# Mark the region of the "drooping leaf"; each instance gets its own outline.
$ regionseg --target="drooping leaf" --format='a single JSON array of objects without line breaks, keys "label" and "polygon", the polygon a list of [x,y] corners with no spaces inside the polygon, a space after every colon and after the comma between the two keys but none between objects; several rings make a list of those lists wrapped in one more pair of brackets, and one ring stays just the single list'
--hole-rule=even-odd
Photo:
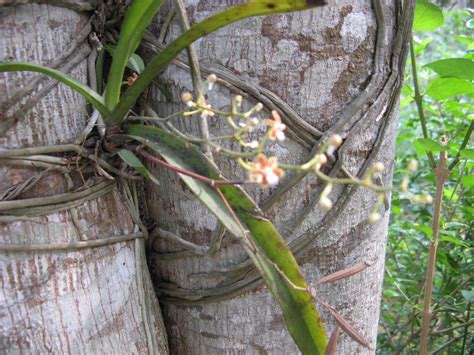
[{"label": "drooping leaf", "polygon": [[118,152],[118,154],[122,160],[140,174],[149,179],[154,183],[158,185],[160,184],[154,175],[150,172],[148,170],[136,156],[134,153],[128,150],[124,149],[123,149]]},{"label": "drooping leaf", "polygon": [[79,93],[99,111],[103,117],[107,116],[109,112],[105,107],[103,98],[93,90],[70,76],[60,71],[35,64],[20,62],[0,62],[0,72],[28,71],[41,73],[49,76],[63,83]]},{"label": "drooping leaf", "polygon": [[426,31],[433,30],[443,25],[444,21],[442,10],[437,6],[433,4],[427,0],[417,0],[416,3],[415,13],[413,25],[413,31]]},{"label": "drooping leaf", "polygon": [[[248,17],[304,10],[318,6],[322,6],[327,3],[323,0],[260,0],[241,4],[212,16],[194,25],[171,43],[149,63],[142,74],[134,83],[123,95],[118,105],[112,114],[111,123],[117,123],[122,120],[144,90],[151,82],[175,57],[182,50],[198,39],[220,28],[232,23]],[[114,102],[118,102],[118,97],[114,97]]]},{"label": "drooping leaf", "polygon": [[474,61],[464,58],[450,58],[440,60],[427,64],[424,66],[433,70],[437,73],[442,77],[449,77],[470,80],[474,80]]},{"label": "drooping leaf", "polygon": [[450,97],[458,95],[474,93],[474,85],[468,81],[456,78],[436,78],[429,83],[426,90],[426,94],[437,100],[443,100]]},{"label": "drooping leaf", "polygon": [[163,0],[134,0],[128,9],[127,13],[122,24],[119,40],[115,50],[108,78],[105,99],[106,106],[109,110],[113,110],[119,101],[124,72],[125,68],[131,57],[138,47],[145,30],[163,3]]},{"label": "drooping leaf", "polygon": [[[225,226],[235,237],[244,240],[242,244],[260,272],[267,285],[282,309],[287,327],[295,342],[304,354],[323,354],[327,343],[326,333],[309,293],[294,288],[279,272],[283,272],[293,284],[301,288],[307,287],[294,257],[275,227],[268,221],[255,203],[239,186],[231,185],[222,185],[220,189],[240,221],[248,231],[253,244],[258,247],[259,253],[251,249],[245,241],[242,230],[225,205],[218,193],[209,185],[185,175],[179,175],[187,185],[206,206]],[[126,126],[126,133],[138,141],[146,142],[146,146],[160,154],[167,162],[180,168],[191,171],[215,180],[223,180],[222,176],[217,169],[200,151],[181,140],[158,128],[136,125]]]}]

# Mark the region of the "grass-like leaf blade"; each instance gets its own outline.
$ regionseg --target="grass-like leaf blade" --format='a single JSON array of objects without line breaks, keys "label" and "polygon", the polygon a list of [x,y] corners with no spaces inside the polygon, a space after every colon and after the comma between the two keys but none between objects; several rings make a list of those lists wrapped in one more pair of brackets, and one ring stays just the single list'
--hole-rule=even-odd
[{"label": "grass-like leaf blade", "polygon": [[168,46],[148,64],[144,71],[134,83],[123,95],[110,120],[111,124],[118,124],[122,120],[144,90],[151,82],[175,57],[182,50],[198,39],[212,32],[229,24],[248,17],[304,10],[314,7],[325,5],[325,1],[321,0],[260,0],[238,5],[208,18],[198,23],[185,32],[175,40]]},{"label": "grass-like leaf blade", "polygon": [[158,185],[159,185],[159,183],[155,176],[146,168],[134,153],[128,150],[124,149],[123,149],[118,152],[119,157],[126,163],[126,164],[130,166],[136,171],[140,174],[149,179],[154,183]]},{"label": "grass-like leaf blade", "polygon": [[57,80],[70,87],[79,93],[98,110],[103,117],[108,116],[109,112],[106,108],[102,97],[96,92],[87,86],[63,72],[45,67],[41,65],[22,62],[0,62],[0,72],[29,71],[41,73],[49,76]]},{"label": "grass-like leaf blade", "polygon": [[[219,187],[226,199],[245,228],[249,231],[253,243],[260,250],[256,254],[251,248],[247,247],[247,252],[261,273],[264,280],[282,309],[288,329],[300,350],[305,354],[323,354],[327,344],[327,337],[321,321],[308,292],[304,292],[296,289],[280,274],[279,269],[295,285],[301,288],[307,287],[294,257],[281,236],[271,222],[264,217],[262,212],[255,203],[238,185],[224,185]],[[128,125],[126,129],[126,133],[140,142],[145,142],[148,147],[156,151],[169,163],[183,169],[189,170],[212,179],[219,180],[223,178],[212,162],[196,148],[182,140],[158,128],[139,125]],[[244,238],[241,229],[225,206],[222,200],[216,191],[208,185],[188,176],[180,175],[183,180],[196,195],[225,226],[238,239]],[[274,267],[275,263],[279,270]]]},{"label": "grass-like leaf blade", "polygon": [[119,101],[124,72],[126,66],[131,56],[139,46],[145,30],[163,3],[163,0],[134,0],[129,8],[122,24],[119,40],[117,46],[114,51],[113,59],[108,77],[105,99],[106,106],[110,111],[116,106]]}]

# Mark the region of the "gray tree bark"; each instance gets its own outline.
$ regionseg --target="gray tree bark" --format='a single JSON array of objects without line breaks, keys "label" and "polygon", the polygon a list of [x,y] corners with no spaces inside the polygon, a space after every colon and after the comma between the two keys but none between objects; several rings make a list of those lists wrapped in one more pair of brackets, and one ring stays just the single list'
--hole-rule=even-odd
[{"label": "gray tree bark", "polygon": [[[52,161],[43,156],[0,159],[0,257],[0,352],[4,354],[37,353],[97,354],[104,353],[125,354],[168,353],[167,342],[159,305],[153,292],[144,256],[144,241],[139,236],[136,223],[120,190],[125,186],[100,177],[95,168],[89,170],[83,159],[75,165],[76,153],[64,155],[69,160],[65,166],[56,159]],[[34,3],[0,8],[0,51],[2,60],[21,60],[59,68],[83,82],[87,82],[87,57],[91,50],[87,42],[87,35],[91,32],[90,13],[77,10],[93,10],[91,1],[66,2],[56,1],[61,7]],[[47,80],[36,82],[38,75],[24,72],[0,74],[2,114],[0,118],[0,150],[55,145],[73,142],[84,128],[88,118],[86,103],[82,97],[70,89]],[[46,212],[37,207],[27,210],[8,208],[8,204],[20,199],[24,205],[28,199],[82,191],[88,188],[96,189],[96,197],[89,195],[85,201],[76,200],[70,205],[48,203]],[[86,243],[99,243],[97,247],[80,248]],[[15,195],[25,183],[31,188]],[[75,243],[65,249],[64,244]],[[31,185],[31,179],[39,181]]]},{"label": "gray tree bark", "polygon": [[[199,41],[196,46],[204,74],[212,72],[228,82],[209,94],[209,102],[217,109],[229,109],[231,95],[243,94],[246,108],[261,100],[268,110],[276,108],[283,116],[290,140],[269,146],[269,155],[276,155],[285,163],[301,164],[311,157],[318,146],[332,133],[339,133],[345,140],[329,170],[333,176],[344,176],[343,168],[354,175],[363,175],[375,161],[384,162],[387,168],[380,180],[386,186],[390,185],[392,177],[398,101],[407,49],[406,44],[410,32],[413,2],[388,0],[329,1],[328,6],[305,12],[245,20],[222,29]],[[191,251],[162,237],[168,231],[189,242],[210,248],[213,239],[218,235],[218,222],[186,189],[173,173],[154,168],[162,182],[161,186],[147,185],[147,208],[160,229],[149,258],[156,287],[164,304],[164,315],[170,339],[170,352],[178,354],[258,354],[291,354],[299,352],[285,327],[280,310],[242,250],[228,235],[216,252],[205,254],[206,247]],[[318,287],[318,297],[336,307],[375,347],[380,305],[389,205],[385,204],[381,211],[383,218],[373,226],[366,222],[376,200],[376,194],[360,188],[336,188],[331,197],[335,203],[332,211],[324,212],[316,207],[323,184],[313,177],[307,177],[293,187],[294,175],[289,173],[277,189],[248,189],[286,239],[297,258],[307,281],[314,282],[323,276],[358,263],[370,263],[371,267],[349,279]],[[175,98],[175,103],[170,105],[159,90],[152,90],[150,102],[162,116],[183,108],[178,99],[183,91],[192,91],[191,77],[184,63],[176,63],[164,72],[161,78]],[[191,23],[236,3],[217,1],[186,1]],[[226,177],[243,177],[245,173],[232,161],[213,152]],[[337,346],[340,354],[371,353],[344,335]],[[200,131],[198,119],[174,120],[179,129],[198,135]],[[335,323],[327,312],[316,304],[323,317],[328,333],[334,329]],[[208,124],[213,135],[225,133],[226,127],[212,119]],[[181,32],[180,24],[172,23],[167,41]],[[252,138],[261,137],[262,132],[256,132]]]}]

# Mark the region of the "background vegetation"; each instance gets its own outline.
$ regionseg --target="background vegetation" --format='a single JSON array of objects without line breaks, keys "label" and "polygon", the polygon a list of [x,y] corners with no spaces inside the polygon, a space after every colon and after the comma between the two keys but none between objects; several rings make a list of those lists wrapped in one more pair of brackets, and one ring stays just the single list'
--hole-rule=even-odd
[{"label": "background vegetation", "polygon": [[[474,21],[470,11],[457,9],[449,11],[444,10],[444,24],[435,30],[413,32],[420,90],[423,95],[423,110],[426,117],[427,138],[423,133],[418,110],[414,100],[415,94],[411,61],[406,65],[406,78],[401,100],[401,117],[397,147],[395,186],[400,184],[404,168],[412,158],[419,160],[419,168],[412,177],[410,188],[414,193],[426,192],[434,196],[436,191],[435,175],[426,152],[430,147],[436,162],[439,148],[433,145],[443,136],[447,136],[448,165],[453,163],[444,191],[432,304],[433,318],[431,322],[429,341],[429,353],[464,354],[472,353],[474,340],[472,333],[472,303],[474,299],[473,268],[474,184],[472,148],[472,126],[474,122],[472,68],[461,68],[458,77],[452,75],[449,82],[441,75],[425,65],[438,60],[449,58],[464,58],[472,60],[474,47],[473,34]],[[385,354],[401,353],[408,354],[418,352],[423,304],[423,288],[432,229],[433,205],[419,205],[411,203],[398,193],[394,193],[392,204],[381,319],[377,352]],[[467,144],[456,159],[464,140]]]}]

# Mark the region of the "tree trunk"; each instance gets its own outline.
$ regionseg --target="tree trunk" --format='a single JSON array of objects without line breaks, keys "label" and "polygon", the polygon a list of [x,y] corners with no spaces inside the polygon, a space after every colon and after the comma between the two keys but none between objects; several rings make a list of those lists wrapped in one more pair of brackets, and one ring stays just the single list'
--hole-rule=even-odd
[{"label": "tree trunk", "polygon": [[[203,73],[215,73],[228,83],[209,93],[209,104],[218,109],[229,109],[231,95],[240,94],[245,98],[244,106],[249,107],[261,100],[268,110],[277,108],[288,127],[288,139],[282,144],[270,144],[269,155],[277,155],[281,162],[300,164],[312,157],[317,148],[333,133],[339,133],[345,140],[329,170],[332,176],[344,176],[343,170],[361,176],[378,160],[388,166],[380,179],[384,186],[390,185],[392,176],[398,102],[413,11],[412,1],[375,0],[371,2],[341,0],[313,11],[251,19],[236,23],[202,39],[196,45]],[[218,222],[187,190],[173,173],[155,169],[162,182],[161,186],[147,185],[148,209],[160,229],[149,258],[156,287],[161,294],[172,354],[253,353],[290,354],[299,352],[285,327],[280,310],[241,248],[227,235],[215,253],[190,251],[159,236],[170,232],[189,242],[209,247],[218,234]],[[303,270],[306,280],[313,283],[323,276],[358,263],[369,263],[370,267],[356,276],[317,288],[319,298],[331,304],[353,324],[375,347],[380,305],[389,205],[382,206],[382,219],[371,226],[367,220],[377,196],[363,188],[337,187],[331,196],[335,206],[327,213],[317,208],[318,196],[324,186],[315,177],[307,177],[295,185],[295,175],[288,173],[277,189],[247,188],[250,193],[285,237]],[[171,105],[158,90],[153,90],[149,96],[154,107],[162,116],[183,109],[179,99],[182,91],[192,91],[191,77],[184,63],[176,63],[164,72],[161,78],[176,100]],[[188,1],[188,14],[192,23],[237,2],[207,1]],[[218,164],[228,178],[245,176],[238,164],[214,152]],[[339,342],[337,354],[372,353],[344,335]],[[198,119],[182,118],[173,122],[179,129],[199,135]],[[336,324],[327,312],[317,304],[330,334]],[[225,126],[212,119],[208,124],[213,135],[225,133]],[[172,23],[168,37],[172,38],[181,32],[179,23]]]},{"label": "tree trunk", "polygon": [[[34,153],[0,161],[0,284],[0,353],[67,353],[71,354],[120,353],[128,354],[167,353],[167,342],[158,302],[152,290],[148,270],[144,261],[144,242],[133,215],[138,210],[124,196],[124,191],[131,192],[129,183],[104,179],[93,164],[73,153],[63,155],[67,161]],[[86,39],[91,31],[90,19],[93,1],[54,1],[63,7],[31,3],[0,8],[0,50],[3,60],[20,60],[57,67],[83,82],[87,82],[87,58],[91,51]],[[0,120],[0,154],[6,149],[49,146],[73,142],[84,128],[88,118],[85,100],[75,92],[53,81],[44,80],[37,82],[38,74],[24,73],[0,74],[2,113]],[[66,193],[77,193],[61,201],[31,200],[48,196],[57,198]],[[33,201],[31,208],[24,207]]]}]

